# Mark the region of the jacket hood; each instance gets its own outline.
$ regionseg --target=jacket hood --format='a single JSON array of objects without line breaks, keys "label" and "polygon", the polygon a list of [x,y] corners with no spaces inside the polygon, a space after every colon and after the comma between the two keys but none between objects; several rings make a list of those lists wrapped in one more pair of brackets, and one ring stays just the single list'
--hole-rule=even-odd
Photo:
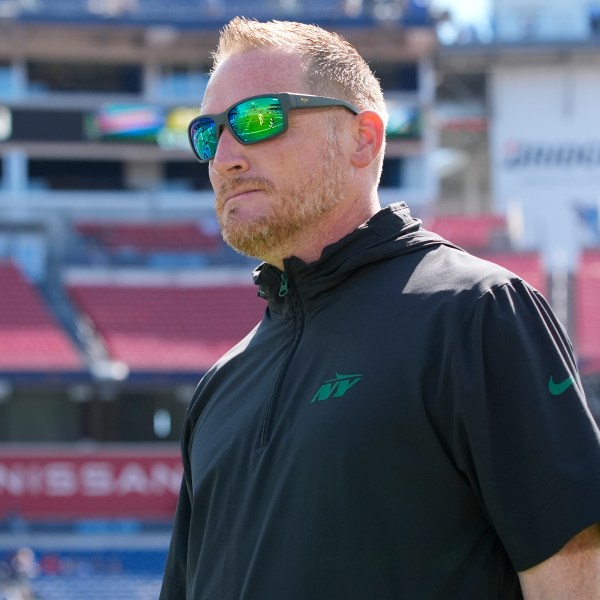
[{"label": "jacket hood", "polygon": [[436,234],[422,228],[420,220],[412,216],[406,204],[402,202],[383,208],[365,223],[338,241],[324,248],[320,258],[316,261],[308,264],[295,256],[285,259],[283,272],[272,265],[263,262],[253,273],[253,279],[258,288],[258,295],[267,299],[270,306],[285,301],[288,282],[303,299],[307,300],[336,285],[362,266],[434,245],[453,245]]}]

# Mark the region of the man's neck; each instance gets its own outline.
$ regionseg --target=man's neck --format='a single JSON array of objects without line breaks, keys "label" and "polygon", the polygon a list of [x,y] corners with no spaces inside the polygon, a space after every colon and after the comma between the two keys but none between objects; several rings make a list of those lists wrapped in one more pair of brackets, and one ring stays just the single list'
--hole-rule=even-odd
[{"label": "man's neck", "polygon": [[293,256],[299,258],[307,264],[317,261],[321,256],[324,248],[340,240],[366,222],[382,208],[376,194],[372,198],[349,206],[346,202],[341,204],[326,215],[308,231],[303,231],[287,242],[285,248],[279,248],[269,257],[259,257],[264,261],[284,271],[284,259]]}]

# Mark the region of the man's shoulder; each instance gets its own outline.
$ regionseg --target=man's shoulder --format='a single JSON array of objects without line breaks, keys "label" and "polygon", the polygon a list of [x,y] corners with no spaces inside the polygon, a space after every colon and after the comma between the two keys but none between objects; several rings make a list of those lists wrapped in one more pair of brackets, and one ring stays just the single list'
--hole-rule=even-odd
[{"label": "man's shoulder", "polygon": [[399,256],[394,260],[390,261],[389,268],[410,273],[406,282],[405,291],[410,291],[422,293],[452,292],[456,294],[470,292],[478,296],[497,287],[521,280],[519,276],[496,263],[474,255],[450,244],[442,243],[424,247],[409,255]]}]

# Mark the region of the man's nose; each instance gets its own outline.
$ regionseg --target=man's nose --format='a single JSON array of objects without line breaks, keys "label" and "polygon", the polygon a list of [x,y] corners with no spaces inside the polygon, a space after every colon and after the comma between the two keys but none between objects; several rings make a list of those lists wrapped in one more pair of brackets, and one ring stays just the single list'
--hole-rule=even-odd
[{"label": "man's nose", "polygon": [[247,157],[247,146],[239,142],[228,128],[224,127],[221,131],[215,155],[212,162],[212,168],[218,173],[222,175],[229,174],[233,171],[246,171],[249,167],[249,163]]}]

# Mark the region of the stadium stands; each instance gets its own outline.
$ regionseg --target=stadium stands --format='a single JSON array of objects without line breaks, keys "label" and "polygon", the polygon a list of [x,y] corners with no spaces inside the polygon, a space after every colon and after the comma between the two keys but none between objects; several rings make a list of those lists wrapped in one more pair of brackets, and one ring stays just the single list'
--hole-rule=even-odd
[{"label": "stadium stands", "polygon": [[502,215],[486,214],[458,215],[445,215],[437,216],[426,223],[426,227],[453,243],[470,251],[489,250],[506,239],[506,220]]},{"label": "stadium stands", "polygon": [[77,264],[145,265],[151,267],[196,267],[225,260],[226,247],[217,231],[206,231],[200,222],[192,221],[171,222],[170,221],[152,223],[146,222],[135,223],[113,222],[80,222],[74,226],[79,242],[74,245],[70,262]]},{"label": "stadium stands", "polygon": [[126,363],[131,371],[188,371],[199,372],[207,369],[225,352],[246,335],[258,322],[265,307],[264,301],[258,298],[252,285],[221,285],[205,286],[183,285],[123,285],[109,284],[93,285],[69,284],[68,293],[79,310],[90,317],[97,332],[103,340],[112,359]]},{"label": "stadium stands", "polygon": [[85,238],[103,246],[110,252],[115,252],[131,250],[142,253],[166,251],[171,252],[212,252],[221,246],[221,237],[216,233],[205,233],[196,223],[188,222],[181,222],[175,223],[166,221],[154,224],[150,223],[113,223],[85,222],[77,224],[76,231]]},{"label": "stadium stands", "polygon": [[[93,548],[93,542],[90,548],[26,548],[35,559],[27,574],[14,573],[13,577],[6,577],[0,580],[0,598],[24,600],[26,598],[37,598],[45,600],[154,600],[158,598],[166,556],[166,548],[156,549],[126,548]],[[1,564],[6,566],[5,571],[9,574],[13,571],[14,553],[9,551],[0,556]],[[20,590],[29,590],[32,596],[17,595],[13,585],[20,582]]]},{"label": "stadium stands", "polygon": [[518,275],[545,296],[549,293],[547,275],[544,268],[541,255],[535,251],[530,252],[483,252],[477,253],[480,257],[500,265]]},{"label": "stadium stands", "polygon": [[574,342],[580,358],[581,373],[600,373],[600,249],[583,251],[575,276],[575,314],[576,318]]},{"label": "stadium stands", "polygon": [[35,370],[52,371],[77,371],[83,367],[81,358],[77,350],[56,320],[33,285],[29,283],[15,265],[10,262],[0,262],[0,343],[0,369],[6,371]]},{"label": "stadium stands", "polygon": [[37,598],[48,600],[103,600],[109,599],[114,600],[156,600],[159,595],[162,578],[162,573],[151,575],[92,575],[86,576],[58,575],[38,578],[31,586]]},{"label": "stadium stands", "polygon": [[432,22],[431,16],[425,5],[417,0],[407,0],[401,12],[397,2],[352,1],[326,2],[319,0],[284,0],[249,4],[243,0],[171,0],[167,3],[157,0],[62,0],[58,2],[51,0],[38,0],[33,3],[29,2],[14,6],[16,14],[25,19],[64,19],[75,20],[108,19],[139,22],[165,21],[200,24],[241,14],[255,18],[300,18],[308,14],[320,20],[329,19],[364,19],[369,17],[386,18],[401,16],[406,24],[412,26],[430,26]]}]

